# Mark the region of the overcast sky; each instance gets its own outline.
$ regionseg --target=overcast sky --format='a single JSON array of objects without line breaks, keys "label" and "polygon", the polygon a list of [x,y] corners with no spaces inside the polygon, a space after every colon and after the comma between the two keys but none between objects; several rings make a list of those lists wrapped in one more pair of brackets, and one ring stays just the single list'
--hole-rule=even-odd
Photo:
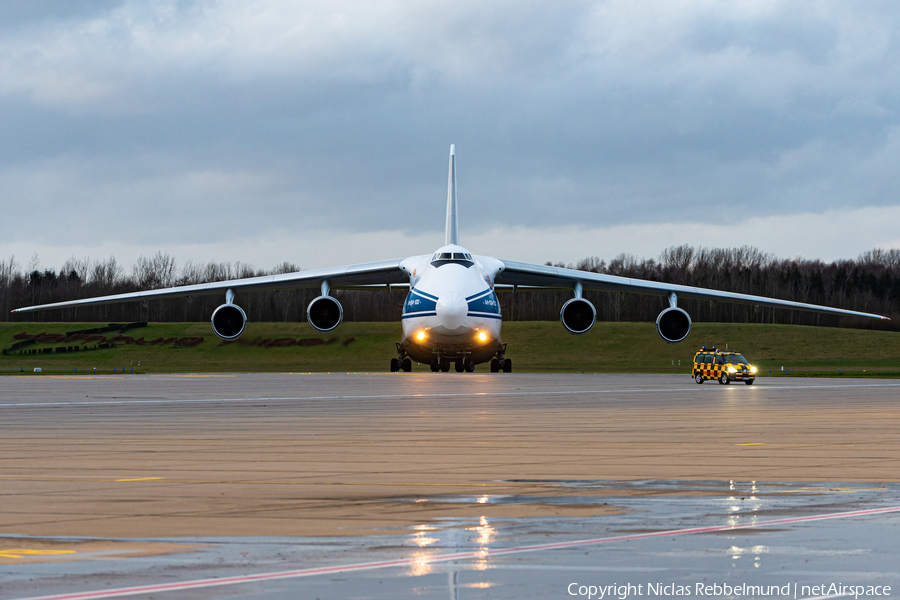
[{"label": "overcast sky", "polygon": [[116,257],[129,267],[139,255],[165,251],[184,261],[240,261],[267,268],[286,261],[310,268],[427,253],[442,244],[449,145],[457,146],[461,242],[474,252],[530,261],[573,261],[593,255],[608,259],[623,251],[651,258],[669,245],[752,246],[786,257],[848,258],[875,247],[900,247],[900,45],[897,1],[827,2],[642,0],[530,2],[337,0],[298,2],[236,0],[158,2],[9,0],[0,4],[0,257],[26,262],[37,252],[43,267],[59,267],[67,257]]}]

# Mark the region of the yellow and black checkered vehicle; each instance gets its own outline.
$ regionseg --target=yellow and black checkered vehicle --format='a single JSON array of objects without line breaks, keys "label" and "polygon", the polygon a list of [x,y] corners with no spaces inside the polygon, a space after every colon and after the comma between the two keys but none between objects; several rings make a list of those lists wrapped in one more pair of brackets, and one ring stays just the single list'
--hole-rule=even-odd
[{"label": "yellow and black checkered vehicle", "polygon": [[715,347],[708,350],[704,345],[695,355],[693,360],[692,375],[697,384],[701,384],[707,379],[716,380],[721,384],[726,385],[734,381],[743,381],[748,385],[752,385],[755,380],[756,369],[739,353],[734,352],[720,351]]}]

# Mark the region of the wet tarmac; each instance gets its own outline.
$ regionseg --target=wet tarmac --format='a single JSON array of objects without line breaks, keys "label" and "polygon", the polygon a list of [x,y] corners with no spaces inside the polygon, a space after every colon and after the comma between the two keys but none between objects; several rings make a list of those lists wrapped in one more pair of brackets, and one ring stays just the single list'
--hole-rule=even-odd
[{"label": "wet tarmac", "polygon": [[[216,585],[211,581],[190,590],[154,591],[136,597],[210,598],[227,597],[282,598],[544,598],[587,597],[591,587],[633,585],[611,596],[664,597],[686,588],[695,597],[698,586],[714,586],[708,595],[719,597],[746,595],[717,593],[715,586],[779,586],[779,592],[748,594],[752,597],[779,596],[786,585],[790,597],[825,596],[829,593],[810,593],[812,586],[874,586],[890,586],[889,596],[900,590],[900,513],[853,516],[847,513],[900,507],[900,488],[897,484],[863,485],[856,483],[803,484],[734,482],[643,482],[627,484],[641,490],[663,489],[672,494],[665,497],[630,497],[626,503],[633,513],[589,518],[441,519],[429,525],[412,526],[405,534],[332,538],[179,538],[154,542],[188,543],[200,547],[192,553],[116,560],[115,555],[89,556],[78,562],[51,562],[3,567],[3,598],[91,591],[119,588],[177,584],[192,580],[238,578],[252,574],[303,571],[283,579]],[[622,490],[622,482],[558,482],[562,485],[591,490],[592,496],[544,499],[551,503],[588,503],[621,502],[621,498],[593,494],[607,486]],[[458,502],[516,503],[523,498],[457,497]],[[406,561],[398,566],[375,566],[337,573],[329,567]],[[587,545],[528,551],[529,546],[596,540]],[[723,496],[678,497],[680,489],[715,491]],[[447,554],[474,552],[477,556],[447,561]],[[680,533],[695,528],[719,528],[705,533]],[[835,518],[806,521],[802,518],[836,514]],[[791,524],[764,525],[786,519],[798,519]],[[489,553],[513,549],[512,553],[494,556]],[[656,537],[620,539],[655,533]]]},{"label": "wet tarmac", "polygon": [[[900,594],[900,475],[896,434],[899,384],[863,381],[762,380],[754,387],[698,386],[669,376],[632,378],[624,376],[539,376],[459,382],[437,375],[423,392],[398,377],[335,376],[299,380],[258,376],[180,380],[143,378],[93,381],[5,379],[0,404],[3,421],[0,526],[0,599],[58,596],[99,599],[120,588],[137,598],[470,598],[835,597],[848,586],[863,586],[861,598]],[[690,476],[700,471],[719,473],[729,467],[742,473],[815,473],[809,480],[759,480]],[[224,437],[245,455],[255,451],[249,440],[268,435],[280,454],[263,453],[250,466],[216,443]],[[307,420],[316,421],[315,453],[285,447],[286,428],[301,432]],[[474,444],[492,432],[495,438],[478,451],[500,458],[476,463],[453,439]],[[384,413],[395,423],[342,437],[335,434]],[[605,470],[615,472],[630,467],[635,474],[669,473],[673,478],[585,477]],[[335,535],[304,535],[292,515],[305,515],[311,529],[334,527]],[[425,438],[443,442],[433,456],[408,437],[423,429]],[[213,498],[249,489],[223,509]],[[882,481],[860,481],[856,474],[894,473]],[[279,409],[272,419],[259,418],[261,402]],[[574,463],[547,453],[560,448],[576,454]],[[346,452],[352,440],[366,440],[367,452]],[[355,518],[344,518],[343,504],[357,507]],[[432,430],[429,414],[444,424],[444,432]],[[541,441],[539,431],[549,428],[557,433]],[[395,421],[423,413],[407,426]],[[373,453],[380,461],[354,464]],[[588,422],[590,436],[573,425]],[[179,527],[203,534],[176,535]],[[390,447],[404,456],[389,460]]]}]

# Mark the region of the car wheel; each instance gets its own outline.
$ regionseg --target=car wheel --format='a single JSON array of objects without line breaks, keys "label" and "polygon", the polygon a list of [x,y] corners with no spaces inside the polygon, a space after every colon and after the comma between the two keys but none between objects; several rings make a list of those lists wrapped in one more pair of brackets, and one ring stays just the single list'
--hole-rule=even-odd
[{"label": "car wheel", "polygon": [[730,383],[730,379],[728,377],[727,373],[722,373],[721,377],[719,379],[719,383],[723,385],[727,385]]},{"label": "car wheel", "polygon": [[698,373],[694,378],[696,383],[699,384],[703,384],[704,380],[702,374]]},{"label": "car wheel", "polygon": [[745,383],[747,385],[753,385],[754,381],[755,380],[746,380]]}]

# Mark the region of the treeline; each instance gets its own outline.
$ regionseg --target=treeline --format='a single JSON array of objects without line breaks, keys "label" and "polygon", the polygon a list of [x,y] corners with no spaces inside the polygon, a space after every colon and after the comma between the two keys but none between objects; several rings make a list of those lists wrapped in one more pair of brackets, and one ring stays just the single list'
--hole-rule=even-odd
[{"label": "treeline", "polygon": [[[727,248],[706,248],[683,245],[665,249],[658,259],[641,259],[623,253],[608,263],[595,257],[586,259],[574,265],[557,265],[595,272],[775,298],[879,314],[891,317],[891,322],[825,315],[814,313],[696,300],[679,300],[679,307],[684,308],[696,322],[771,323],[890,329],[900,329],[900,250],[877,249],[864,253],[857,258],[827,262],[799,258],[781,259],[753,247]],[[669,305],[665,298],[630,294],[589,292],[584,295],[596,305],[599,319],[611,321],[654,321],[660,311]],[[533,312],[522,315],[521,320],[558,318],[551,309],[541,315]]]},{"label": "treeline", "polygon": [[[882,314],[893,317],[890,323],[713,302],[684,300],[678,302],[698,322],[752,322],[890,328],[900,328],[900,250],[872,250],[855,259],[826,262],[802,259],[781,259],[752,247],[730,248],[707,248],[684,245],[667,249],[655,260],[623,254],[607,262],[593,256],[568,267],[600,273],[730,291]],[[186,263],[179,269],[174,258],[161,252],[150,258],[140,257],[128,272],[114,257],[97,261],[70,259],[59,270],[41,269],[35,256],[27,266],[19,265],[14,257],[0,262],[0,308],[6,321],[207,321],[215,307],[223,302],[224,294],[186,299],[151,301],[145,306],[138,302],[10,315],[11,308],[166,287],[298,271],[298,266],[286,262],[270,270],[258,270],[241,263]],[[318,289],[238,292],[236,300],[252,321],[305,321],[305,307],[318,293]],[[584,295],[596,305],[599,321],[653,321],[668,302],[662,297],[620,293],[588,292]],[[345,319],[352,321],[384,321],[400,319],[404,293],[384,289],[334,292],[344,307]],[[499,293],[504,317],[508,320],[556,320],[562,304],[573,295],[568,292],[535,292]]]}]

